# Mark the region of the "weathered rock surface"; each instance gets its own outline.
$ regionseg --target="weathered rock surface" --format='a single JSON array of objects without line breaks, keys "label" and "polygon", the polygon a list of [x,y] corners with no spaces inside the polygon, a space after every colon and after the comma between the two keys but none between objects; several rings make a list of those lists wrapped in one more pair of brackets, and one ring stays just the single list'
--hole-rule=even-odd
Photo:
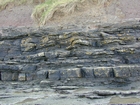
[{"label": "weathered rock surface", "polygon": [[[118,87],[117,85],[108,85],[100,84],[100,86],[74,86],[49,86],[55,84],[54,82],[47,80],[42,80],[40,87],[37,82],[38,81],[28,81],[24,82],[10,81],[0,81],[0,104],[5,105],[13,104],[20,105],[33,105],[38,104],[45,105],[46,103],[50,105],[75,105],[94,105],[101,104],[105,105],[112,104],[129,104],[139,104],[140,102],[140,82],[138,81],[131,84],[127,84],[126,86],[122,86]],[[135,86],[135,89],[132,89],[133,86]],[[56,84],[58,82],[57,80]],[[119,103],[118,101],[119,99]]]},{"label": "weathered rock surface", "polygon": [[129,22],[111,25],[105,25],[95,30],[76,29],[74,30],[68,29],[70,30],[64,30],[49,28],[36,29],[26,28],[17,28],[19,29],[14,28],[0,29],[0,68],[1,80],[5,81],[12,80],[16,81],[17,80],[27,80],[42,79],[61,80],[77,78],[90,78],[94,80],[96,78],[100,78],[129,79],[131,76],[136,78],[140,76],[140,22],[138,21]]}]

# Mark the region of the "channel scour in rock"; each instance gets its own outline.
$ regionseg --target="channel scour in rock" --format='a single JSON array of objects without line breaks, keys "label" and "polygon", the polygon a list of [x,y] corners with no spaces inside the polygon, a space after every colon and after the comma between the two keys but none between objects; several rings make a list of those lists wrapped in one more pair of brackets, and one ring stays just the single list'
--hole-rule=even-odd
[{"label": "channel scour in rock", "polygon": [[140,50],[140,25],[139,21],[135,21],[131,22],[127,22],[115,24],[111,24],[107,26],[103,25],[95,30],[88,30],[83,28],[78,28],[74,30],[70,29],[62,29],[62,30],[55,28],[42,28],[38,29],[34,28],[1,28],[0,31],[0,65],[1,81],[22,81],[41,80],[48,79],[56,81],[68,79],[69,78],[74,79],[90,78],[94,79],[101,78],[127,79],[135,77],[136,78],[140,76],[140,54],[139,56]]}]

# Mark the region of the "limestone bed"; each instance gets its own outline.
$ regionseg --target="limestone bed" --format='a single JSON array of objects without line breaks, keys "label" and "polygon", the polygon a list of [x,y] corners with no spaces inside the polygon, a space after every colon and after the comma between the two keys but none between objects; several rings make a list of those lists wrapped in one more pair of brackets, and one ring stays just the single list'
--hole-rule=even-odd
[{"label": "limestone bed", "polygon": [[[38,103],[45,104],[47,101],[49,105],[53,105],[58,104],[58,100],[63,105],[69,105],[73,104],[80,105],[84,104],[85,105],[96,103],[109,104],[115,103],[117,99],[123,98],[123,102],[126,103],[126,99],[127,100],[131,98],[131,103],[139,103],[140,85],[139,81],[140,71],[140,21],[134,21],[132,22],[127,22],[115,24],[107,24],[100,26],[94,30],[89,30],[82,28],[69,29],[53,28],[54,27],[46,28],[24,28],[26,27],[18,28],[1,28],[0,31],[0,86],[0,104],[36,104]],[[124,99],[127,95],[128,97]],[[68,101],[69,103],[65,102]]]},{"label": "limestone bed", "polygon": [[114,79],[122,78],[127,79],[130,77],[135,77],[139,80],[140,70],[140,54],[139,56],[140,48],[140,37],[139,39],[140,31],[140,25],[138,21],[134,22],[129,22],[118,24],[113,25],[103,26],[95,30],[90,30],[86,31],[85,29],[74,29],[76,30],[68,29],[62,29],[64,30],[53,28],[44,28],[40,29],[26,28],[6,28],[0,30],[0,68],[1,80],[7,81],[8,80],[13,81],[22,80],[24,81],[29,80],[44,79],[61,80],[69,78],[116,78]]}]

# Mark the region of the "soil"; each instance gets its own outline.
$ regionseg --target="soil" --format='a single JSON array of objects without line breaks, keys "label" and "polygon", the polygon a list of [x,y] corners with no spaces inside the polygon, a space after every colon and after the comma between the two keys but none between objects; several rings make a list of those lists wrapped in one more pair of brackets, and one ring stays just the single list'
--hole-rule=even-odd
[{"label": "soil", "polygon": [[30,27],[34,26],[34,23],[32,19],[31,18],[31,14],[34,6],[30,5],[26,5],[28,6],[18,6],[13,8],[9,8],[0,12],[0,27],[7,27],[12,26],[17,27],[21,26]]},{"label": "soil", "polygon": [[[86,9],[86,10],[79,12],[75,12],[69,15],[64,15],[63,17],[59,17],[59,14],[54,17],[53,18],[53,19],[47,21],[46,26],[64,26],[66,27],[71,25],[75,25],[80,27],[82,26],[86,26],[91,28],[95,28],[94,26],[99,23],[114,23],[131,20],[140,19],[140,4],[139,0],[116,0],[118,1],[113,0],[110,5],[104,4],[100,7],[101,6],[95,6],[87,8]],[[8,8],[0,12],[0,27],[7,27],[12,26],[17,27],[21,26],[30,27],[38,27],[40,26],[36,24],[31,17],[32,12],[34,7],[33,5],[21,5],[23,6],[19,6],[12,8]]]}]

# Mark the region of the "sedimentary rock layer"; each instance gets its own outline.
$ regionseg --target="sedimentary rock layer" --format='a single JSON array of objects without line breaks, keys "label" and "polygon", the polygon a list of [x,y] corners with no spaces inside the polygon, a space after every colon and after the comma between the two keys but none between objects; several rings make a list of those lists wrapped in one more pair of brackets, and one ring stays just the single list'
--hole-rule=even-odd
[{"label": "sedimentary rock layer", "polygon": [[23,28],[10,28],[0,29],[0,80],[21,80],[46,79],[59,80],[69,78],[123,78],[136,77],[140,76],[140,24],[138,20],[134,22],[128,22],[119,24],[109,25],[104,25],[95,30],[75,29],[65,29],[61,30],[60,28],[56,29],[57,28],[43,28],[39,29]]}]

